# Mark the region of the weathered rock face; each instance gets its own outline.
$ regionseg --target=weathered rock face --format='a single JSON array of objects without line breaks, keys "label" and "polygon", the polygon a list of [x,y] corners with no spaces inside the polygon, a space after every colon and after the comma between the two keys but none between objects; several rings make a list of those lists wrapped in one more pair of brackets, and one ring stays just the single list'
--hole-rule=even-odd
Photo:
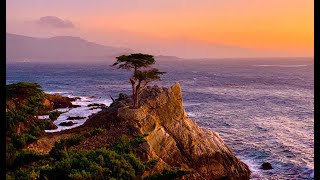
[{"label": "weathered rock face", "polygon": [[186,112],[184,111],[180,84],[176,83],[175,85],[167,89],[163,88],[148,88],[141,96],[141,100],[142,106],[138,109],[131,109],[127,107],[118,108],[117,116],[121,119],[133,122],[141,134],[145,133],[149,134],[146,138],[147,142],[144,148],[147,152],[148,159],[157,159],[162,163],[162,167],[172,167],[183,168],[195,172],[185,178],[190,179],[249,179],[250,173],[248,166],[239,160],[224,143],[220,136],[216,133],[199,127],[195,122],[188,118]]}]

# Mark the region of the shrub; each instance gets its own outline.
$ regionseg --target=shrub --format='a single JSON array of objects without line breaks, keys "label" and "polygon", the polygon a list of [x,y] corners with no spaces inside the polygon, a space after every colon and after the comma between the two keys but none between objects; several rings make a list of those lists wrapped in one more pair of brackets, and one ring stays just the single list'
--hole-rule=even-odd
[{"label": "shrub", "polygon": [[154,160],[150,160],[145,163],[146,170],[150,170],[155,167],[155,166],[158,162],[158,160],[152,159]]},{"label": "shrub", "polygon": [[96,150],[69,151],[67,157],[49,166],[40,169],[40,178],[57,179],[88,179],[92,178],[97,179],[137,179],[144,172],[145,168],[142,162],[136,157],[132,154],[120,155],[113,151],[104,148]]},{"label": "shrub", "polygon": [[129,140],[127,136],[123,135],[119,138],[119,139],[117,143],[112,149],[116,152],[120,154],[126,154],[135,153],[136,148],[139,147],[140,144],[146,141],[144,138],[144,136],[138,136],[131,140]]},{"label": "shrub", "polygon": [[40,119],[42,120],[37,120],[37,125],[42,131],[47,130],[56,129],[57,127],[51,120],[47,119]]},{"label": "shrub", "polygon": [[34,136],[33,136],[25,133],[20,135],[16,134],[13,134],[12,137],[11,141],[13,145],[15,148],[19,148],[20,149],[24,147],[28,144],[37,140],[38,139]]},{"label": "shrub", "polygon": [[36,137],[40,137],[42,135],[42,131],[39,126],[35,125],[32,125],[29,131],[29,134]]},{"label": "shrub", "polygon": [[22,150],[22,151],[16,154],[16,157],[13,163],[13,167],[15,168],[26,165],[32,162],[38,161],[46,157],[44,157],[44,156],[33,151],[26,150]]},{"label": "shrub", "polygon": [[53,121],[57,120],[57,119],[62,113],[56,110],[57,111],[53,111],[49,113],[49,119]]},{"label": "shrub", "polygon": [[125,154],[124,157],[132,166],[135,171],[137,175],[142,175],[146,168],[145,167],[143,163],[133,154]]},{"label": "shrub", "polygon": [[6,167],[9,168],[12,164],[13,163],[16,156],[16,150],[13,145],[12,143],[8,142],[6,144]]},{"label": "shrub", "polygon": [[39,178],[39,172],[35,172],[34,170],[28,170],[20,168],[20,169],[15,172],[14,176],[15,178],[13,179],[20,180],[35,180]]},{"label": "shrub", "polygon": [[96,128],[94,129],[84,133],[83,135],[86,137],[94,136],[102,133],[106,132],[106,129],[98,128]]},{"label": "shrub", "polygon": [[160,173],[157,173],[146,177],[142,179],[147,180],[154,180],[171,179],[176,179],[188,174],[192,173],[191,172],[186,170],[164,170]]}]

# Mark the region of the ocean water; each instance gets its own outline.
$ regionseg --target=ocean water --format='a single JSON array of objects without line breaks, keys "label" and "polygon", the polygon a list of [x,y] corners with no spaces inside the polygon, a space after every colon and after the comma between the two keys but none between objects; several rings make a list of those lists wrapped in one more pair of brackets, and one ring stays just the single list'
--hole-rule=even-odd
[{"label": "ocean water", "polygon": [[[251,60],[195,60],[168,62],[161,62],[155,67],[167,72],[159,82],[153,83],[158,85],[169,86],[178,81],[182,86],[182,91],[185,108],[190,118],[194,120],[202,127],[211,129],[217,132],[236,155],[243,161],[248,164],[253,173],[251,179],[312,179],[314,164],[314,67],[312,60],[298,59],[287,60],[275,59]],[[65,95],[82,97],[77,103],[83,106],[79,109],[68,109],[70,114],[59,117],[59,122],[64,121],[67,115],[72,116],[80,115],[87,116],[99,110],[90,112],[87,104],[93,102],[99,102],[107,105],[111,103],[110,96],[116,98],[121,91],[130,94],[131,87],[128,79],[130,72],[109,67],[111,63],[86,65],[82,64],[75,65],[69,64],[57,65],[23,63],[19,64],[7,64],[6,79],[7,84],[22,81],[38,82],[46,92],[58,92]],[[260,167],[263,162],[271,162],[273,170],[261,170]],[[76,125],[83,123],[86,119]]]}]

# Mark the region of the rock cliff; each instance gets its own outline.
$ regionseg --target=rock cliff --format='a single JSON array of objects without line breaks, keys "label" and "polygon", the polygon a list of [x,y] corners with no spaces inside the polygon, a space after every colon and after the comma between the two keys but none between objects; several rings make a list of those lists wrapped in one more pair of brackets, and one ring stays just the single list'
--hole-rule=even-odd
[{"label": "rock cliff", "polygon": [[[183,102],[180,83],[177,83],[170,88],[148,87],[141,95],[141,107],[138,109],[131,109],[128,105],[130,100],[126,99],[117,101],[110,107],[116,109],[116,113],[117,118],[131,123],[140,134],[148,134],[145,139],[148,140],[141,146],[142,155],[147,159],[157,159],[159,162],[156,168],[151,173],[157,172],[166,167],[175,168],[182,168],[194,172],[183,178],[190,179],[249,179],[251,173],[247,165],[240,161],[231,151],[217,133],[200,127],[192,120],[188,118],[183,106]],[[121,104],[116,107],[115,104]]]}]

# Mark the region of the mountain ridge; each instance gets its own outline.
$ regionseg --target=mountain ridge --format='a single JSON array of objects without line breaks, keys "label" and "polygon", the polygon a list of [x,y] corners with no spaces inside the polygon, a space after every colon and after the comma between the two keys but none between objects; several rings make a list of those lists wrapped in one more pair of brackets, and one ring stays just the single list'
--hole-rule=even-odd
[{"label": "mountain ridge", "polygon": [[58,36],[47,38],[39,38],[20,35],[10,33],[6,33],[6,55],[7,63],[11,63],[25,61],[25,60],[33,62],[64,62],[67,60],[71,62],[92,61],[98,61],[105,60],[109,58],[113,58],[119,55],[123,54],[134,53],[135,51],[129,48],[125,48],[108,46],[102,45],[92,42],[86,40],[79,37],[69,36]]}]

